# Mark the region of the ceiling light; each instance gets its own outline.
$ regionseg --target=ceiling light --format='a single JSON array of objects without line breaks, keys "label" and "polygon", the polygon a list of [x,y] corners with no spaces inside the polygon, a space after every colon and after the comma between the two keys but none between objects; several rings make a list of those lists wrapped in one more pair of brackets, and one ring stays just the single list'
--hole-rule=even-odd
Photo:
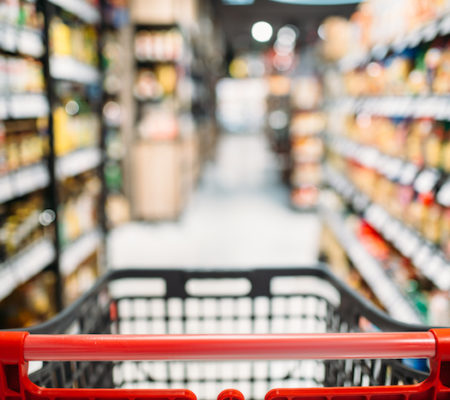
[{"label": "ceiling light", "polygon": [[259,42],[268,42],[271,38],[273,33],[273,29],[271,25],[267,22],[263,21],[259,21],[255,23],[254,23],[251,29],[251,34],[254,39],[255,40]]},{"label": "ceiling light", "polygon": [[325,26],[322,23],[318,28],[317,32],[320,39],[325,40],[326,40]]},{"label": "ceiling light", "polygon": [[277,34],[277,40],[281,45],[286,46],[292,46],[295,42],[297,37],[297,33],[294,27],[287,25],[280,28]]}]

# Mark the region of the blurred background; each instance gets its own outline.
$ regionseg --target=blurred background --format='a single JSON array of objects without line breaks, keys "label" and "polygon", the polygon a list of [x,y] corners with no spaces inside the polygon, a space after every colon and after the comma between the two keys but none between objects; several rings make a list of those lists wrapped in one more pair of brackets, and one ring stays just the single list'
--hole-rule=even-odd
[{"label": "blurred background", "polygon": [[29,326],[46,320],[81,296],[108,269],[135,267],[182,267],[211,268],[294,267],[325,262],[333,272],[394,318],[413,323],[450,325],[450,0],[347,0],[0,0],[0,328]]}]

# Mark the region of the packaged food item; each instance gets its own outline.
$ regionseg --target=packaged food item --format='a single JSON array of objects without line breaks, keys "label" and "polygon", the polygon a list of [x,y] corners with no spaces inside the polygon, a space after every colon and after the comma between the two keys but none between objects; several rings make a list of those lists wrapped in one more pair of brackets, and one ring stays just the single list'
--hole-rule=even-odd
[{"label": "packaged food item", "polygon": [[154,30],[139,30],[135,36],[135,55],[138,60],[143,61],[178,61],[181,59],[183,50],[183,38],[181,32],[175,28],[174,29]]},{"label": "packaged food item", "polygon": [[64,279],[64,305],[67,306],[74,302],[79,297],[94,284],[99,275],[98,260],[98,254],[94,253],[79,266],[78,266],[74,272]]},{"label": "packaged food item", "polygon": [[305,184],[291,190],[291,204],[295,207],[302,209],[307,209],[316,206],[318,201],[319,192],[319,188],[314,185],[309,185]]},{"label": "packaged food item", "polygon": [[31,326],[44,322],[56,314],[56,278],[54,272],[50,271],[45,271],[40,273],[35,277],[15,290],[12,294],[0,302],[0,324],[3,329],[25,328]]},{"label": "packaged food item", "polygon": [[428,135],[425,139],[424,148],[424,157],[425,165],[430,167],[437,168],[441,167],[441,162],[443,158],[442,151],[443,153],[443,147],[445,131],[445,128],[443,124],[438,122],[434,122],[433,125],[432,130],[428,132]]},{"label": "packaged food item", "polygon": [[60,216],[58,220],[59,228],[60,242],[63,246],[72,242],[82,235],[91,231],[98,225],[98,216],[99,200],[101,185],[100,178],[92,172],[87,173],[71,178],[64,180],[60,185],[59,200],[60,198],[59,213]]},{"label": "packaged food item", "polygon": [[447,180],[443,182],[436,195],[436,202],[443,207],[442,212],[442,217],[440,223],[440,246],[442,250],[448,259],[450,259],[450,180],[448,177]]},{"label": "packaged food item", "polygon": [[448,174],[450,173],[450,122],[447,121],[443,123],[442,122],[444,131],[443,136],[441,148],[441,157],[440,164],[443,171]]},{"label": "packaged food item", "polygon": [[96,29],[93,26],[80,23],[74,19],[53,17],[50,23],[50,49],[52,55],[62,57],[70,57],[82,63],[94,66],[98,66],[98,38]]},{"label": "packaged food item", "polygon": [[55,152],[58,157],[81,148],[94,147],[99,144],[100,136],[100,119],[97,113],[91,111],[91,107],[83,97],[79,96],[64,99],[54,110],[53,115]]}]

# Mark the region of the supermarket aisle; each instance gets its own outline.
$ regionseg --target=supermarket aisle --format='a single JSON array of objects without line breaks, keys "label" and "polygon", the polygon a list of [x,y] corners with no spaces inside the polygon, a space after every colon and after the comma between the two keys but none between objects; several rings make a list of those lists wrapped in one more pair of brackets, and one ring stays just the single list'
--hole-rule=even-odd
[{"label": "supermarket aisle", "polygon": [[288,209],[288,192],[278,181],[275,161],[262,136],[247,136],[229,135],[222,138],[218,151],[217,162],[206,169],[203,181],[192,198],[189,206],[178,223],[149,224],[145,223],[132,223],[122,227],[112,233],[109,242],[109,259],[113,267],[142,266],[262,266],[295,265],[312,263],[317,259],[319,236],[319,222],[317,216],[310,214],[300,214]]}]

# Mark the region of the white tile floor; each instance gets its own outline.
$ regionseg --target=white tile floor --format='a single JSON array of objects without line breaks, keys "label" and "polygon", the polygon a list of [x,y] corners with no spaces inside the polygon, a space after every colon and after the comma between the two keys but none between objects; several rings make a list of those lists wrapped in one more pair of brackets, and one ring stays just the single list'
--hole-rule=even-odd
[{"label": "white tile floor", "polygon": [[276,162],[263,136],[227,135],[222,137],[218,150],[217,161],[206,169],[201,183],[192,197],[181,221],[155,224],[132,222],[113,231],[109,239],[108,258],[113,268],[134,267],[159,267],[163,266],[216,267],[294,266],[313,264],[317,258],[320,224],[317,215],[296,213],[289,208],[288,193],[284,186],[279,182]]}]

